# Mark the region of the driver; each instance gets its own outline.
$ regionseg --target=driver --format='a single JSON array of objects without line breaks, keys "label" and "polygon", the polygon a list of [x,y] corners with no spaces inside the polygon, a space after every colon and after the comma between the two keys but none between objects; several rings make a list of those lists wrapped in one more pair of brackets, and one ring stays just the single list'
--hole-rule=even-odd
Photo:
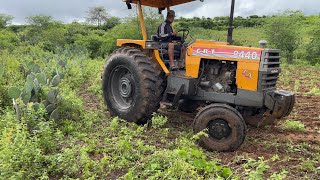
[{"label": "driver", "polygon": [[[170,69],[172,70],[176,70],[182,67],[177,67],[174,63],[174,55],[175,43],[174,45],[173,41],[180,41],[183,39],[179,36],[177,36],[177,32],[174,31],[172,27],[172,23],[174,22],[175,17],[175,13],[173,10],[169,10],[167,14],[167,17],[165,21],[159,26],[158,31],[158,37],[162,43],[168,43],[168,54],[170,62]],[[179,63],[180,65],[181,60],[183,57],[182,55]],[[175,47],[177,48],[181,49],[181,47]],[[183,54],[183,49],[182,52]]]}]

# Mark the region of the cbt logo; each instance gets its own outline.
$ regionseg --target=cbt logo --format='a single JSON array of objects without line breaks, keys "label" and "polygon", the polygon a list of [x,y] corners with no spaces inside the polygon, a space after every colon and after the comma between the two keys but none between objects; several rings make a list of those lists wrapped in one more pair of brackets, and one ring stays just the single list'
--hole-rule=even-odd
[{"label": "cbt logo", "polygon": [[215,49],[211,48],[194,48],[193,51],[195,51],[196,54],[210,56],[214,55],[215,51]]},{"label": "cbt logo", "polygon": [[244,70],[242,74],[245,78],[250,79],[252,79],[252,73],[247,70]]}]

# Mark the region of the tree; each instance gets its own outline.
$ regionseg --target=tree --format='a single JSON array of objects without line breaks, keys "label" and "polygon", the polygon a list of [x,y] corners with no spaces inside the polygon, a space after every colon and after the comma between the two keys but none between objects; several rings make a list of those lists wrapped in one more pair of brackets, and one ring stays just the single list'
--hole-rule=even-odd
[{"label": "tree", "polygon": [[269,41],[274,47],[282,50],[289,64],[292,64],[295,50],[298,48],[301,41],[301,35],[299,29],[299,21],[305,16],[300,12],[296,12],[288,11],[284,13],[269,19],[265,27],[266,36]]},{"label": "tree", "polygon": [[[313,65],[315,65],[320,64],[320,29],[316,28],[311,32],[311,42],[306,46],[306,50],[307,54],[306,57],[307,61],[308,61]],[[318,27],[320,27],[320,21],[317,26]]]},{"label": "tree", "polygon": [[35,16],[30,16],[26,18],[27,22],[31,25],[42,27],[44,27],[44,28],[49,26],[50,24],[54,23],[54,21],[52,17],[51,16],[41,15],[33,15]]},{"label": "tree", "polygon": [[12,23],[10,22],[15,18],[13,16],[4,14],[0,14],[0,28],[4,28],[8,25]]},{"label": "tree", "polygon": [[121,23],[120,20],[120,18],[116,17],[111,17],[106,21],[108,22],[106,22],[102,25],[102,29],[104,30],[108,30],[111,29]]},{"label": "tree", "polygon": [[88,17],[86,17],[86,19],[88,23],[92,23],[97,25],[99,28],[103,23],[107,22],[109,16],[106,10],[103,6],[98,6],[90,8],[88,12],[86,13],[88,13]]}]

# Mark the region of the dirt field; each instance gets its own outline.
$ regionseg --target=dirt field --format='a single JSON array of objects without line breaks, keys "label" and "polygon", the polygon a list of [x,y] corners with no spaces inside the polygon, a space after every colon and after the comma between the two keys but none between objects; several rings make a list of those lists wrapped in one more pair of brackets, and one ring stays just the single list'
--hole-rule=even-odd
[{"label": "dirt field", "polygon": [[[242,164],[247,163],[251,158],[256,160],[263,157],[267,161],[270,167],[264,177],[269,177],[275,171],[279,171],[279,169],[284,169],[288,171],[288,179],[298,179],[303,178],[320,179],[319,170],[312,169],[315,167],[320,167],[319,157],[320,147],[320,113],[320,96],[297,96],[294,112],[287,119],[296,119],[301,121],[305,126],[307,130],[306,132],[299,132],[283,130],[281,127],[281,122],[278,122],[273,126],[260,129],[248,127],[247,137],[242,147],[235,152],[229,153],[219,153],[213,156],[220,159],[222,164],[230,166],[239,175],[245,177],[245,170]],[[192,125],[194,114],[190,114],[179,112],[165,112],[165,108],[159,111],[171,119],[168,127],[177,127],[179,130],[179,125],[183,124],[192,130]]]},{"label": "dirt field", "polygon": [[[270,167],[264,177],[270,177],[273,171],[278,171],[282,169],[288,171],[287,179],[320,179],[320,95],[311,93],[314,89],[319,89],[320,85],[319,68],[306,68],[284,67],[278,86],[279,88],[291,91],[295,91],[296,95],[296,103],[293,111],[290,116],[276,123],[273,126],[260,129],[249,127],[246,140],[242,146],[238,151],[231,153],[219,153],[215,156],[221,159],[222,164],[227,164],[232,167],[236,174],[245,177],[245,170],[242,164],[246,163],[252,159],[256,160],[263,157],[267,162]],[[185,121],[186,119],[189,128],[191,128],[194,115],[178,112],[170,112],[160,111],[170,118],[173,127]],[[305,131],[301,132],[300,131],[284,129],[282,125],[287,120],[294,120],[303,123],[305,127]]]},{"label": "dirt field", "polygon": [[[286,179],[320,179],[320,96],[314,92],[310,93],[314,89],[320,87],[320,79],[317,68],[310,68],[298,69],[291,67],[287,67],[281,77],[279,84],[279,88],[287,90],[293,90],[296,94],[296,103],[293,111],[289,117],[275,123],[274,125],[259,129],[248,127],[247,137],[243,145],[236,152],[228,153],[206,152],[208,159],[218,159],[222,165],[232,168],[234,174],[242,179],[248,179],[248,171],[255,171],[255,173],[261,173],[266,179],[272,176],[274,172],[286,174]],[[148,143],[162,149],[168,148],[168,143],[175,140],[180,135],[192,132],[192,122],[196,114],[190,114],[178,111],[170,111],[163,106],[157,113],[168,117],[168,121],[164,128],[168,129],[169,135],[165,136],[165,141],[159,141],[158,137],[163,135],[155,130],[151,130],[143,136],[150,137]],[[101,111],[104,107],[101,103],[97,104],[97,97],[84,91],[80,93],[83,98],[88,109]],[[301,123],[304,127],[302,131],[283,127],[286,121],[296,121]],[[110,176],[115,179],[124,175],[128,171],[124,170],[118,170],[111,172]]]}]

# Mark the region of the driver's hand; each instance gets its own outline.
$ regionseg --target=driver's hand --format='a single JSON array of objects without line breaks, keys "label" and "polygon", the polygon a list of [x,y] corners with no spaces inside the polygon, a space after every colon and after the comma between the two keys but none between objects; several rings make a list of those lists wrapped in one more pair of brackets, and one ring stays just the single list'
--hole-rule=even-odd
[{"label": "driver's hand", "polygon": [[177,32],[173,32],[172,35],[175,36],[177,35]]}]

